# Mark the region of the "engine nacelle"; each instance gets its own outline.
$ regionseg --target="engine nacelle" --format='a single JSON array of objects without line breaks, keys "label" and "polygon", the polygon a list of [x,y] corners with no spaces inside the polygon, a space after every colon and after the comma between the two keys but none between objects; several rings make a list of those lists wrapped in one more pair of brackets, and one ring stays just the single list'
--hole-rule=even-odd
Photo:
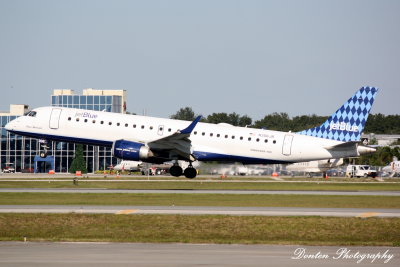
[{"label": "engine nacelle", "polygon": [[151,150],[148,147],[141,143],[138,143],[121,139],[123,140],[118,140],[114,142],[112,148],[112,152],[113,156],[124,160],[129,160],[136,161],[148,159],[152,154]]}]

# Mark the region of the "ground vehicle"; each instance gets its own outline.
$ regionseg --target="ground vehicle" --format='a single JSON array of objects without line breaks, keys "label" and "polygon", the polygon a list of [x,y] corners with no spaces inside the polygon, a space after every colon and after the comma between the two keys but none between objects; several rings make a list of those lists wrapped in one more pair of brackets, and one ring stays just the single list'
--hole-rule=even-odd
[{"label": "ground vehicle", "polygon": [[15,169],[13,165],[13,163],[6,163],[6,165],[3,170],[3,173],[15,173]]},{"label": "ground vehicle", "polygon": [[349,178],[358,177],[356,178],[363,177],[371,177],[375,178],[377,175],[377,171],[370,166],[368,165],[348,165],[346,171],[346,177],[351,177]]}]

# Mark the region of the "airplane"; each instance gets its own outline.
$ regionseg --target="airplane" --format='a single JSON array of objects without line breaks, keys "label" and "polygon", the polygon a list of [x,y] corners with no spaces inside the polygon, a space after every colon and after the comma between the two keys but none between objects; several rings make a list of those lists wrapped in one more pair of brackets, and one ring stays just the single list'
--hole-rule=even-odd
[{"label": "airplane", "polygon": [[323,173],[323,177],[325,177],[326,172],[330,169],[334,168],[343,164],[343,160],[344,159],[340,158],[338,159],[320,160],[316,161],[302,162],[290,164],[285,167],[286,172],[287,171],[293,171],[304,172],[308,173],[308,176],[311,177],[316,173]]},{"label": "airplane", "polygon": [[[378,90],[373,87],[362,87],[322,125],[296,133],[275,131],[245,127],[237,127],[224,124],[220,125],[200,122],[201,115],[191,122],[178,120],[152,117],[58,107],[42,107],[36,108],[24,115],[13,120],[5,126],[6,130],[15,134],[50,141],[70,142],[111,147],[113,156],[125,160],[141,161],[152,163],[162,163],[168,161],[175,161],[170,170],[170,174],[177,177],[183,175],[191,179],[196,177],[197,172],[192,163],[196,161],[238,162],[245,164],[280,164],[358,156],[376,151],[376,149],[360,145],[360,137]],[[184,169],[178,165],[178,160],[189,162],[189,166]],[[47,155],[47,147],[43,146],[42,158]]]},{"label": "airplane", "polygon": [[389,176],[393,177],[397,175],[395,174],[400,174],[400,161],[397,160],[397,158],[394,158],[393,160],[389,165],[382,168],[382,171],[392,174]]},{"label": "airplane", "polygon": [[119,171],[130,171],[128,172],[135,171],[139,171],[142,163],[141,161],[134,161],[122,160],[120,163],[113,167],[114,170]]}]

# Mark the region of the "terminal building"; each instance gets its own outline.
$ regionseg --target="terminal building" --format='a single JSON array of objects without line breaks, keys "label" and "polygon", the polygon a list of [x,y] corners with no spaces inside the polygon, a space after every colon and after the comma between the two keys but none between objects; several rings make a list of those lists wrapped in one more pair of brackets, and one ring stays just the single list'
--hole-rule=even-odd
[{"label": "terminal building", "polygon": [[[75,150],[75,144],[62,142],[53,142],[49,143],[49,156],[45,161],[38,156],[41,149],[39,140],[12,134],[6,131],[4,127],[8,122],[16,118],[25,114],[30,108],[26,105],[10,105],[10,112],[0,112],[0,128],[1,132],[0,163],[1,170],[8,168],[12,168],[19,172],[47,172],[50,170],[60,173],[67,173],[74,156]],[[51,98],[51,106],[75,108],[99,111],[122,113],[126,113],[126,90],[97,90],[92,88],[83,90],[82,94],[76,94],[74,90],[66,89],[54,89]],[[116,165],[118,160],[112,156],[110,148],[88,145],[84,147],[84,154],[88,172],[94,172],[100,170],[107,170],[112,165]]]}]

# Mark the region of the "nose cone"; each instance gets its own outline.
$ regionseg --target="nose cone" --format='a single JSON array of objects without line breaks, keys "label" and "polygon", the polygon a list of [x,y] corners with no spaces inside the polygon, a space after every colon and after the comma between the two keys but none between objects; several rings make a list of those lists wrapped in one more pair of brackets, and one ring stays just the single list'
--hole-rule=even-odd
[{"label": "nose cone", "polygon": [[13,121],[12,121],[8,123],[7,123],[4,128],[8,131],[12,131],[13,127]]},{"label": "nose cone", "polygon": [[367,154],[371,154],[377,151],[376,150],[376,149],[371,147],[363,146],[358,146],[358,149],[357,147],[358,152],[360,155]]},{"label": "nose cone", "polygon": [[6,124],[4,128],[8,131],[12,132],[16,130],[18,124],[17,123],[19,119],[20,118],[17,118],[13,120]]}]

